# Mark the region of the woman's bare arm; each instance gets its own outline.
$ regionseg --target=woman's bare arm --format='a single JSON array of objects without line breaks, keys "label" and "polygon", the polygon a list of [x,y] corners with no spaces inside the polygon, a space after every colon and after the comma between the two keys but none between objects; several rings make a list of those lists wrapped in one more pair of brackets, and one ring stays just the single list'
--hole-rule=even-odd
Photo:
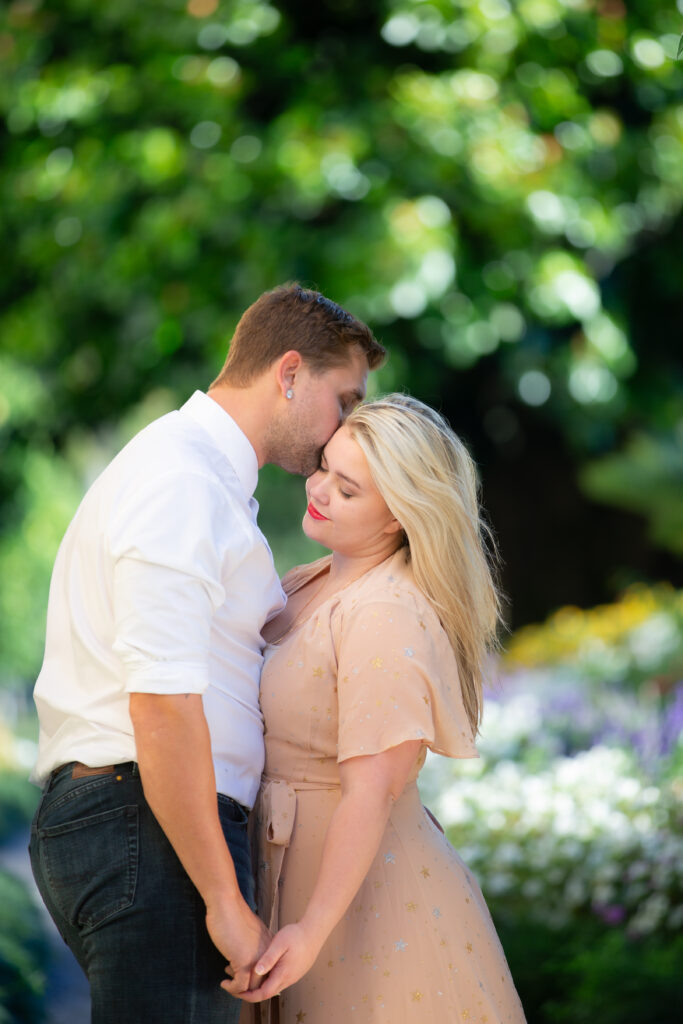
[{"label": "woman's bare arm", "polygon": [[410,740],[379,754],[350,758],[340,764],[342,797],[331,819],[324,842],[320,871],[306,911],[298,923],[286,926],[277,933],[270,946],[256,964],[255,974],[269,974],[260,989],[248,992],[239,991],[233,982],[222,983],[224,988],[248,1001],[254,1002],[269,998],[295,982],[312,966],[325,940],[346,911],[365,878],[378,849],[394,801],[399,797],[414,766],[421,746],[421,740]]}]

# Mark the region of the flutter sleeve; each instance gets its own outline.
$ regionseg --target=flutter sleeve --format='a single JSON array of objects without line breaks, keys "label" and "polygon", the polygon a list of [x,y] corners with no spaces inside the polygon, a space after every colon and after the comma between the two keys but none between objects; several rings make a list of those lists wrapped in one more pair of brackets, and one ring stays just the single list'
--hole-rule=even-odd
[{"label": "flutter sleeve", "polygon": [[419,739],[437,753],[456,758],[478,757],[473,734],[464,706],[455,657],[437,617],[418,605],[410,593],[396,600],[366,600],[347,610],[339,627],[338,642],[338,697],[339,715],[338,760],[381,752],[408,740]]}]

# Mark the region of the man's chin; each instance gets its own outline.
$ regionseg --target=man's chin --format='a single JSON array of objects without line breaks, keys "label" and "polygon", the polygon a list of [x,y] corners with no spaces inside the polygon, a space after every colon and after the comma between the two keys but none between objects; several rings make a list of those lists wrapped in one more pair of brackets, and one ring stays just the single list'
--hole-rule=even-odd
[{"label": "man's chin", "polygon": [[319,462],[302,464],[293,460],[282,460],[275,463],[288,474],[300,476],[304,478],[310,477],[319,467]]},{"label": "man's chin", "polygon": [[307,478],[313,475],[320,467],[321,462],[319,454],[314,459],[307,463],[305,467],[300,470],[301,475]]},{"label": "man's chin", "polygon": [[[322,448],[312,453],[300,453],[297,460],[298,464],[292,468],[286,467],[287,471],[307,478],[314,474],[320,467]],[[293,458],[292,463],[296,462]]]},{"label": "man's chin", "polygon": [[280,467],[290,474],[308,477],[317,471],[320,466],[322,447],[312,450],[306,450],[292,446],[280,453],[274,460]]}]

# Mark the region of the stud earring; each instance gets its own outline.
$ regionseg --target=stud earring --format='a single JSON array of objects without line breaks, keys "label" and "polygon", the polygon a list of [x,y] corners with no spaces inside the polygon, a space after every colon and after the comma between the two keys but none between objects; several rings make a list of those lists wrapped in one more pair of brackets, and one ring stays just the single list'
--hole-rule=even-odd
[{"label": "stud earring", "polygon": [[286,392],[286,398],[291,400],[294,396],[294,392],[290,387]]}]

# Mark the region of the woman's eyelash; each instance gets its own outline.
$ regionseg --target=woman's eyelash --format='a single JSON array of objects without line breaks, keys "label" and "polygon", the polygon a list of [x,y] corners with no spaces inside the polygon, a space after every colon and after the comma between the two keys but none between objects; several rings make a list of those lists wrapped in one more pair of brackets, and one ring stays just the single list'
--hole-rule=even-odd
[{"label": "woman's eyelash", "polygon": [[[350,499],[354,495],[347,492],[340,488],[339,493],[346,499]],[[325,473],[328,472],[328,468],[321,462],[319,464],[318,471]]]}]

